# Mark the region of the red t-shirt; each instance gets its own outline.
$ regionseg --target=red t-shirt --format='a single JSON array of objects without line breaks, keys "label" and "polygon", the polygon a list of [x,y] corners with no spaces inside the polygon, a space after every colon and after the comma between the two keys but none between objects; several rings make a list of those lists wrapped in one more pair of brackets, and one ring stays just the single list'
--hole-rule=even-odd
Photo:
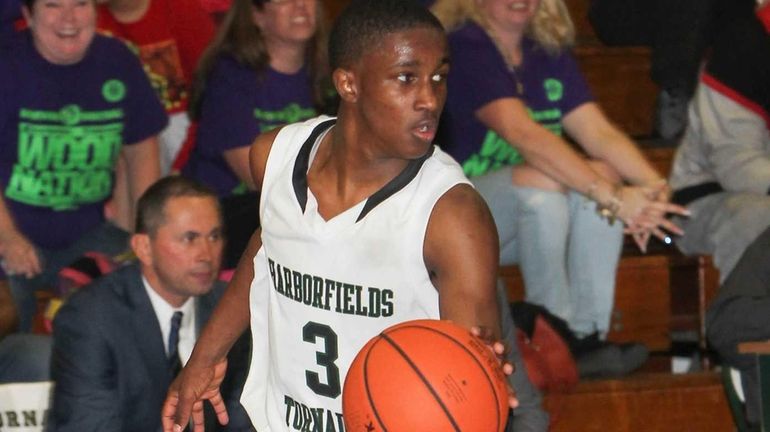
[{"label": "red t-shirt", "polygon": [[187,107],[189,86],[200,55],[213,37],[215,30],[214,21],[203,9],[198,0],[151,0],[147,11],[143,17],[136,22],[128,23],[118,22],[110,11],[107,5],[99,5],[97,26],[102,31],[124,40],[136,48],[152,84],[167,112],[172,113],[184,111]]}]

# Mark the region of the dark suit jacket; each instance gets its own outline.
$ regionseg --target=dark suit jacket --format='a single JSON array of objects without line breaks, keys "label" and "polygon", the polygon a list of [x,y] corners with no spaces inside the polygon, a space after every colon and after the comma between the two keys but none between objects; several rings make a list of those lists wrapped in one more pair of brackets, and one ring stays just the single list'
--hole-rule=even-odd
[{"label": "dark suit jacket", "polygon": [[[142,282],[138,265],[130,265],[110,273],[69,298],[56,316],[54,323],[52,366],[52,378],[55,382],[53,402],[49,422],[49,430],[67,432],[123,431],[154,432],[160,429],[160,411],[172,378],[169,370],[160,326]],[[227,381],[230,385],[223,385],[223,396],[228,402],[228,410],[231,414],[231,430],[249,429],[248,419],[238,401],[248,364],[248,340],[242,337],[230,353]],[[196,328],[198,333],[211,314],[224,290],[224,284],[217,283],[210,293],[196,299]]]}]

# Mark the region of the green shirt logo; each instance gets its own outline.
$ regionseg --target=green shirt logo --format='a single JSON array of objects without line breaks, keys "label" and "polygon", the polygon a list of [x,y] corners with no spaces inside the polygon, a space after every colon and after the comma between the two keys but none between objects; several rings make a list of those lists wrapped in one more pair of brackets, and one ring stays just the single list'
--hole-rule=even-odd
[{"label": "green shirt logo", "polygon": [[296,103],[292,103],[279,110],[262,110],[256,107],[253,113],[259,124],[260,131],[265,132],[275,128],[279,125],[293,123],[313,117],[316,113],[315,109],[311,108],[304,108]]},{"label": "green shirt logo", "polygon": [[112,172],[121,148],[123,124],[123,112],[119,109],[92,112],[84,111],[77,105],[68,105],[57,111],[43,111],[24,109],[19,112],[18,139],[18,155],[5,191],[7,198],[33,206],[46,207],[56,210],[68,210],[77,208],[81,205],[103,201],[112,192]]},{"label": "green shirt logo", "polygon": [[563,85],[561,81],[557,79],[549,78],[542,82],[546,92],[546,96],[550,102],[555,102],[561,100],[563,96]]},{"label": "green shirt logo", "polygon": [[125,85],[122,81],[115,79],[107,80],[102,87],[102,94],[106,101],[113,103],[118,102],[124,99],[126,93],[126,89]]}]

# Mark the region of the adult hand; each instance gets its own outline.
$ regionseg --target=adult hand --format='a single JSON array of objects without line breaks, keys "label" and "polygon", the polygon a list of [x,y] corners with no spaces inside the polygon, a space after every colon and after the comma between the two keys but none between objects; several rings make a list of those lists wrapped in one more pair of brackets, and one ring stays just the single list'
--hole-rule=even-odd
[{"label": "adult hand", "polygon": [[666,183],[651,186],[632,186],[624,187],[622,191],[622,205],[618,215],[627,227],[626,232],[630,232],[641,251],[646,252],[647,243],[651,234],[663,241],[669,243],[670,239],[668,232],[678,235],[684,234],[683,230],[667,218],[671,213],[683,216],[689,216],[689,212],[686,208],[668,202],[670,191]]},{"label": "adult hand", "polygon": [[229,422],[229,418],[224,401],[219,390],[220,385],[224,378],[227,366],[227,360],[225,359],[211,366],[198,366],[190,362],[185,366],[169,388],[161,413],[163,432],[181,432],[192,416],[193,432],[204,432],[204,419],[203,404],[206,399],[212,404],[220,424],[224,425]]},{"label": "adult hand", "polygon": [[[512,374],[515,370],[514,365],[507,361],[507,355],[508,349],[503,341],[495,339],[492,330],[486,327],[475,326],[471,328],[471,333],[483,341],[492,351],[498,359],[503,373],[507,376]],[[513,409],[518,407],[519,403],[514,390],[511,386],[509,381],[506,379],[506,383],[508,390],[508,401],[509,407]]]},{"label": "adult hand", "polygon": [[42,266],[36,250],[33,244],[22,234],[15,230],[13,230],[0,235],[0,256],[2,256],[2,262],[3,270],[9,275],[23,275],[28,278],[32,278],[42,272]]}]

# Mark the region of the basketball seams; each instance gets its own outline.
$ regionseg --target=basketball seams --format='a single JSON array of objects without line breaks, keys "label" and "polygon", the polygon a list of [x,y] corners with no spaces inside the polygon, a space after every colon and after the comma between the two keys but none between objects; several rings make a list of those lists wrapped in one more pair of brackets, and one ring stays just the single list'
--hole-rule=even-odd
[{"label": "basketball seams", "polygon": [[[379,430],[384,432],[395,427],[409,430],[422,423],[430,429],[443,423],[441,430],[486,432],[496,426],[496,430],[501,430],[507,419],[507,404],[504,377],[494,368],[499,366],[482,341],[452,323],[435,320],[416,320],[396,325],[382,331],[361,349],[351,365],[343,392],[343,411],[346,427],[352,430]],[[400,382],[407,384],[416,392],[414,396],[420,407],[404,406],[396,399],[392,399],[399,388],[392,385]],[[387,364],[401,381],[390,382]],[[448,356],[454,359],[444,366],[452,367],[444,372],[441,358]],[[401,412],[399,407],[406,410],[407,417],[396,416],[391,418],[394,412]],[[489,409],[494,405],[494,423],[489,424],[493,419]],[[468,362],[468,355],[474,360]],[[481,371],[486,380],[479,375]],[[486,389],[492,389],[492,395]]]},{"label": "basketball seams", "polygon": [[385,427],[381,418],[375,405],[372,401],[372,396],[370,390],[369,382],[368,365],[369,364],[368,360],[374,348],[382,339],[378,338],[374,343],[372,343],[365,355],[363,363],[363,375],[364,387],[369,405],[373,413],[383,432],[387,432],[387,428]]},{"label": "basketball seams", "polygon": [[452,425],[455,431],[461,432],[459,426],[446,405],[430,382],[426,378],[413,361],[389,335],[381,332],[380,337],[390,344],[401,356],[417,375],[432,395],[443,411]]},{"label": "basketball seams", "polygon": [[[495,397],[496,407],[501,405],[500,397],[492,379],[483,363],[477,358],[475,353],[469,350],[462,341],[456,339],[453,335],[445,333],[443,330],[417,324],[412,324],[407,326],[400,326],[389,331],[388,333],[394,333],[402,329],[409,328],[417,328],[429,331],[439,335],[451,341],[463,350],[468,353],[473,360],[479,367],[483,371],[489,385]],[[433,389],[427,382],[425,378],[408,356],[395,343],[384,331],[381,335],[396,349],[415,370],[418,374],[421,380],[423,380],[437,399],[446,412],[446,408]],[[502,422],[500,410],[496,408],[498,431]],[[456,426],[453,418],[448,414],[451,421]]]}]

